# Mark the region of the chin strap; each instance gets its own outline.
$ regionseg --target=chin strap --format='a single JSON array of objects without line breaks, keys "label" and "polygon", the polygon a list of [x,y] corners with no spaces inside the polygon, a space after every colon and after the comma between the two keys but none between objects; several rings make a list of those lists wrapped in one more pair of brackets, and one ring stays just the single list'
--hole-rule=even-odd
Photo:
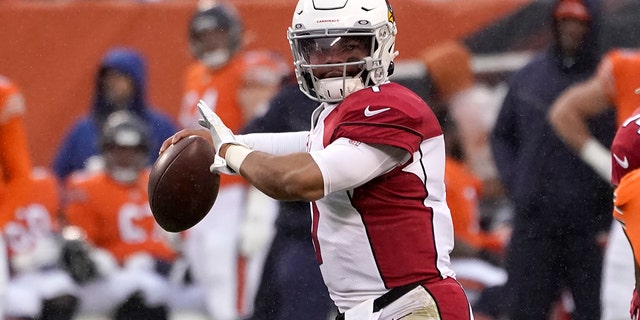
[{"label": "chin strap", "polygon": [[356,78],[349,78],[345,79],[341,78],[334,78],[324,79],[317,81],[317,92],[318,96],[322,98],[323,101],[332,102],[338,102],[343,100],[350,94],[354,92],[364,88],[364,85],[361,79],[358,77]]}]

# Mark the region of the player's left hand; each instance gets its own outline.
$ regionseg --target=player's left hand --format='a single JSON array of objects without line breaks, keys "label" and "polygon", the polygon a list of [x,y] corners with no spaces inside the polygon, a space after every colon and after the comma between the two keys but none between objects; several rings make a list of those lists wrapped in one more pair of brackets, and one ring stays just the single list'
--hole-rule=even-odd
[{"label": "player's left hand", "polygon": [[203,127],[209,130],[213,143],[215,151],[215,155],[214,162],[211,166],[210,170],[215,173],[234,174],[238,174],[226,165],[226,161],[222,155],[220,155],[220,150],[223,145],[228,144],[240,145],[248,148],[245,144],[237,140],[232,131],[224,124],[219,116],[214,112],[211,109],[203,100],[200,100],[197,105],[199,111],[203,118],[199,120],[199,124]]},{"label": "player's left hand", "polygon": [[637,290],[634,289],[633,294],[633,295],[630,306],[630,315],[632,320],[639,320],[640,318],[640,299],[639,299]]}]

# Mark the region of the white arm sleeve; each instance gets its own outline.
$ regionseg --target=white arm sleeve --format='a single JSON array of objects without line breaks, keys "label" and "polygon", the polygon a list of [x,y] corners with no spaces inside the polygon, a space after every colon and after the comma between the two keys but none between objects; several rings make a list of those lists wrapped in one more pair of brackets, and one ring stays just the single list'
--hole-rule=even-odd
[{"label": "white arm sleeve", "polygon": [[298,152],[305,152],[309,133],[308,131],[301,131],[299,132],[267,133],[254,133],[242,135],[236,135],[236,139],[245,144],[253,150],[277,155],[281,155]]},{"label": "white arm sleeve", "polygon": [[336,191],[354,188],[363,184],[378,176],[388,172],[407,161],[411,155],[405,150],[396,147],[385,145],[370,145],[363,143],[350,144],[349,139],[343,138],[339,138],[324,149],[310,152],[312,157],[322,172],[324,183],[324,194],[327,195]]}]

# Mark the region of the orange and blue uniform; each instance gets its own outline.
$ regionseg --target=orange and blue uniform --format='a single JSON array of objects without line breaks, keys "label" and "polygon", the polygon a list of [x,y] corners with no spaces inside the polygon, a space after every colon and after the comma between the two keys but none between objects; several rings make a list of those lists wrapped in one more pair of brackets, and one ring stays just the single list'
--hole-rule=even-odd
[{"label": "orange and blue uniform", "polygon": [[158,260],[171,261],[175,258],[175,253],[168,243],[164,233],[155,221],[149,206],[147,190],[148,176],[145,171],[143,178],[130,185],[119,184],[108,176],[106,171],[92,174],[73,174],[68,183],[68,202],[65,208],[66,218],[69,224],[80,227],[86,232],[87,238],[93,245],[108,250],[121,265],[128,258],[137,253],[148,253]]}]

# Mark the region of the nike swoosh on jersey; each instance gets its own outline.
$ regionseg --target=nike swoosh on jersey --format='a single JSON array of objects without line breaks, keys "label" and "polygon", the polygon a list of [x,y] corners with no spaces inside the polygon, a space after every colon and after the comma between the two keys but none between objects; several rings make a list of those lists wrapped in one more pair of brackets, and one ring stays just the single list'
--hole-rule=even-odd
[{"label": "nike swoosh on jersey", "polygon": [[615,154],[613,154],[613,156],[616,161],[622,168],[627,169],[629,168],[629,163],[627,158],[625,155],[623,159],[621,159]]},{"label": "nike swoosh on jersey", "polygon": [[364,111],[364,115],[367,117],[370,117],[384,112],[390,110],[390,108],[389,107],[376,110],[370,110],[370,108],[371,107],[367,106]]}]

